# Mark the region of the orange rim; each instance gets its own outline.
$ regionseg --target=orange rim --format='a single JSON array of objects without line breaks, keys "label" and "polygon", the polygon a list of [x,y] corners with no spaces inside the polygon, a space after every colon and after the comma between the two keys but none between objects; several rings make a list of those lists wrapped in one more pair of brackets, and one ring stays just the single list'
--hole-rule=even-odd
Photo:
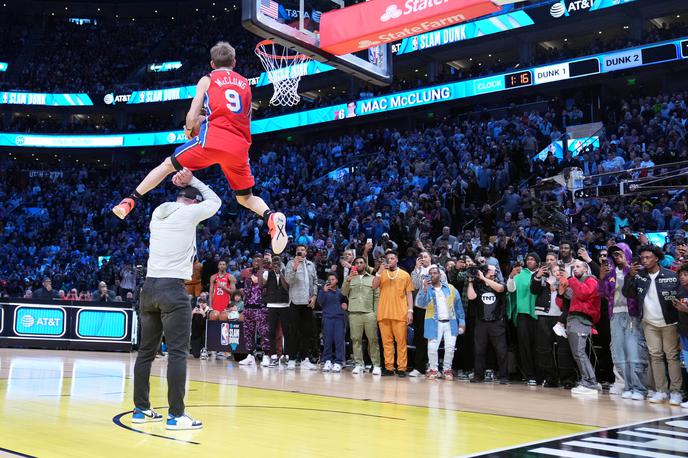
[{"label": "orange rim", "polygon": [[299,53],[292,55],[276,55],[265,52],[261,47],[266,46],[273,45],[277,44],[284,47],[282,44],[276,43],[271,40],[266,39],[261,41],[256,45],[255,50],[256,54],[258,54],[264,57],[273,59],[278,60],[293,60],[297,59],[306,60],[306,59],[310,60],[310,58],[304,54]]}]

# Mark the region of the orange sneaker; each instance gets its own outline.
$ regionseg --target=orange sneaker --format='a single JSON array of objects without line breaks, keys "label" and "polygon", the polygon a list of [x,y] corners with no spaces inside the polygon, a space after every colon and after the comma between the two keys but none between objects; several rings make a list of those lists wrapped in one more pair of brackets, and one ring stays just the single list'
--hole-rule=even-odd
[{"label": "orange sneaker", "polygon": [[131,212],[135,206],[135,200],[131,198],[127,197],[122,200],[118,205],[112,208],[112,212],[118,217],[123,220],[125,219],[127,215]]},{"label": "orange sneaker", "polygon": [[271,237],[271,246],[273,253],[278,255],[282,253],[286,247],[288,240],[286,232],[286,218],[284,214],[280,212],[274,212],[269,215],[268,222],[268,230]]}]

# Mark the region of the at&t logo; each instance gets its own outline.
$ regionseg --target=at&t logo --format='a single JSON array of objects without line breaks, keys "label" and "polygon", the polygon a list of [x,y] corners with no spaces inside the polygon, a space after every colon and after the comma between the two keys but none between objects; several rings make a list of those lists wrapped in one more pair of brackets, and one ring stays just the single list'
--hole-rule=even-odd
[{"label": "at&t logo", "polygon": [[35,319],[30,315],[24,315],[22,318],[22,325],[27,328],[33,327],[35,323]]},{"label": "at&t logo", "polygon": [[23,326],[27,328],[33,327],[34,325],[39,326],[43,326],[54,327],[61,326],[61,318],[51,318],[43,317],[36,319],[31,315],[26,314],[22,317],[21,321]]},{"label": "at&t logo", "polygon": [[565,0],[561,0],[561,1],[553,4],[550,8],[550,12],[551,16],[555,18],[559,18],[565,15],[569,16],[572,13],[590,9],[593,5],[593,0],[573,0],[568,2],[568,5]]}]

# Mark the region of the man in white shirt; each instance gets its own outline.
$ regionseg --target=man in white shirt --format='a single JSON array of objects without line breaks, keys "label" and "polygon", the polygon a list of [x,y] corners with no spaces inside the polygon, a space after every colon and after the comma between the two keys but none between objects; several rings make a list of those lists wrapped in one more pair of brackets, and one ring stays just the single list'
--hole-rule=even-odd
[{"label": "man in white shirt", "polygon": [[[625,278],[622,293],[625,297],[636,299],[642,310],[642,319],[645,338],[651,362],[656,391],[655,395],[649,398],[650,403],[662,403],[669,399],[671,405],[680,405],[682,401],[681,387],[682,378],[679,355],[678,313],[673,304],[679,290],[679,283],[675,273],[659,266],[658,262],[665,257],[660,248],[654,245],[644,245],[638,249],[642,266],[633,263]],[[665,358],[667,363],[670,382],[666,378]]]},{"label": "man in white shirt", "polygon": [[196,225],[216,214],[221,204],[220,198],[206,185],[192,175],[186,168],[173,176],[173,183],[181,188],[176,201],[163,203],[154,210],[150,225],[150,243],[147,276],[140,295],[140,305],[141,341],[134,369],[134,409],[131,423],[160,422],[164,417],[151,409],[149,394],[149,379],[152,364],[164,333],[169,354],[167,365],[167,374],[169,413],[166,428],[170,430],[200,429],[203,425],[186,414],[184,402],[186,375],[186,363],[191,325],[191,305],[183,282],[192,278],[192,264],[196,254]]}]

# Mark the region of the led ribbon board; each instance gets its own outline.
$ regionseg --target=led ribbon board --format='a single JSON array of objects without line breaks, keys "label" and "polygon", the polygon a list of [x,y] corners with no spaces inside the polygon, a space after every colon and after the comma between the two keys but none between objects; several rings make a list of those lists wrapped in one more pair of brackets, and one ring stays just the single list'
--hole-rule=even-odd
[{"label": "led ribbon board", "polygon": [[[638,68],[688,58],[688,37],[590,56],[487,77],[462,81],[408,91],[269,118],[251,121],[251,130],[254,135],[374,114],[494,93],[523,87],[534,86],[599,74],[609,73],[630,68]],[[78,136],[17,134],[17,133],[0,134],[0,146],[87,148],[149,146],[180,144],[187,141],[182,131],[110,135],[84,135]]]},{"label": "led ribbon board", "polygon": [[21,92],[0,92],[0,105],[24,105],[47,106],[92,106],[93,104],[89,96],[83,93],[61,94]]}]

